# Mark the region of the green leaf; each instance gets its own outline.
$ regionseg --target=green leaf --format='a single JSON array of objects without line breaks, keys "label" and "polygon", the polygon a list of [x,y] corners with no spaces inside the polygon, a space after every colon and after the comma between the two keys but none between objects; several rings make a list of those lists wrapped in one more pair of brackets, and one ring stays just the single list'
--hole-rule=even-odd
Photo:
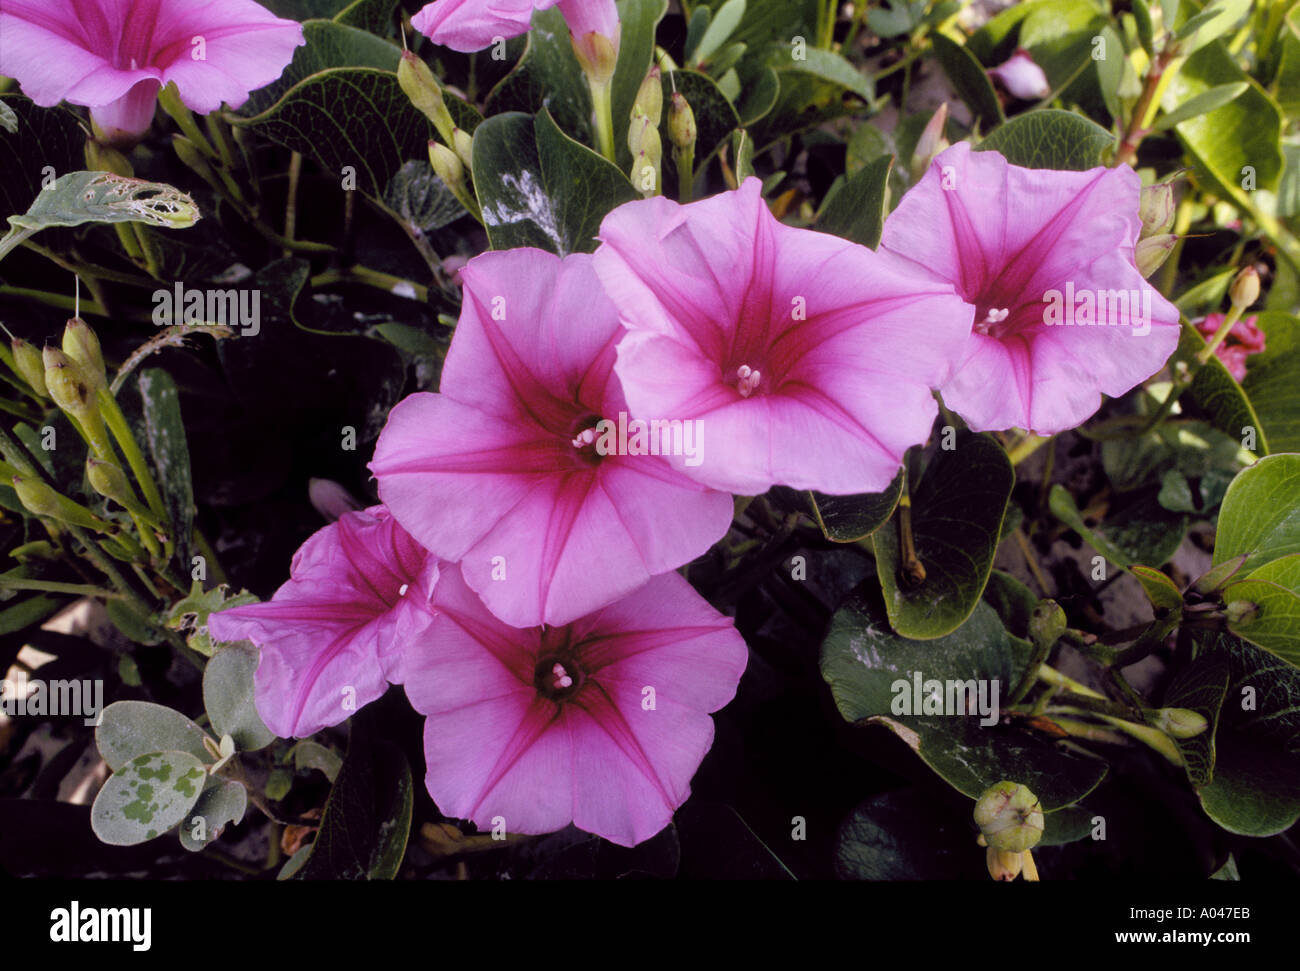
[{"label": "green leaf", "polygon": [[1049,811],[1075,803],[1093,789],[1105,775],[1106,767],[1099,761],[1074,757],[1033,735],[1001,724],[984,727],[976,715],[918,715],[899,712],[905,699],[911,708],[915,673],[924,681],[955,682],[984,681],[1004,696],[1017,681],[1029,659],[1030,645],[1008,634],[989,605],[979,603],[967,621],[953,633],[933,641],[911,641],[889,632],[885,611],[871,580],[858,587],[834,616],[822,647],[821,674],[830,686],[838,711],[849,722],[884,725],[900,738],[949,784],[973,799],[994,783],[1009,778],[1028,786]]},{"label": "green leaf", "polygon": [[199,209],[190,196],[168,185],[101,172],[79,171],[62,176],[41,192],[23,215],[10,216],[8,221],[17,229],[32,232],[53,226],[76,226],[87,222],[106,223],[140,222],[162,228],[187,228],[199,220]]},{"label": "green leaf", "polygon": [[237,606],[259,602],[257,597],[245,590],[233,595],[227,585],[219,585],[210,590],[204,591],[201,581],[195,580],[188,595],[176,603],[164,617],[167,628],[185,633],[188,646],[205,657],[210,657],[217,647],[206,628],[209,615],[214,612]]},{"label": "green leaf", "polygon": [[428,161],[419,159],[405,162],[384,189],[382,202],[396,218],[410,228],[426,235],[444,227],[467,213],[465,209],[434,171]]},{"label": "green leaf", "polygon": [[889,199],[888,183],[893,156],[882,155],[866,165],[854,175],[836,183],[828,193],[817,222],[818,229],[850,240],[874,249],[879,242]]},{"label": "green leaf", "polygon": [[209,778],[192,810],[182,823],[178,833],[182,847],[192,852],[198,852],[217,839],[229,823],[237,824],[242,820],[247,806],[247,793],[244,786],[232,780],[214,776]]},{"label": "green leaf", "polygon": [[316,769],[322,772],[331,783],[335,782],[342,765],[342,759],[333,751],[318,743],[308,740],[303,740],[293,747],[294,768],[298,771]]},{"label": "green leaf", "polygon": [[739,25],[746,11],[746,0],[726,0],[708,22],[703,34],[692,54],[692,59],[697,67],[703,67],[712,55],[720,49]]},{"label": "green leaf", "polygon": [[13,112],[18,123],[13,132],[0,134],[0,169],[7,174],[0,182],[0,214],[22,212],[43,188],[42,182],[51,171],[56,175],[80,169],[84,164],[85,135],[80,126],[80,119],[66,107],[40,107],[21,94],[10,92],[0,96],[0,103]]},{"label": "green leaf", "polygon": [[984,868],[984,853],[975,849],[969,822],[950,811],[944,802],[925,792],[914,788],[886,792],[872,797],[855,807],[840,825],[836,838],[834,866],[839,879],[904,881],[957,879],[978,877]]},{"label": "green leaf", "polygon": [[391,27],[393,10],[396,6],[396,0],[355,0],[337,13],[333,19],[339,23],[375,33],[385,32]]},{"label": "green leaf", "polygon": [[994,568],[981,598],[995,610],[1008,632],[1018,637],[1029,638],[1029,623],[1034,609],[1040,598],[1022,582],[1010,574]]},{"label": "green leaf", "polygon": [[19,126],[19,121],[16,112],[4,102],[0,100],[0,128],[10,133],[17,133]]},{"label": "green leaf", "polygon": [[1242,555],[1247,556],[1242,575],[1278,558],[1300,552],[1300,454],[1282,453],[1264,458],[1240,472],[1229,486],[1222,503],[1218,524],[1213,560],[1215,565]]},{"label": "green leaf", "polygon": [[1058,519],[1077,532],[1099,553],[1112,563],[1126,569],[1137,563],[1164,565],[1181,544],[1188,523],[1186,515],[1171,512],[1160,506],[1154,490],[1146,490],[1126,497],[1123,505],[1107,514],[1105,521],[1091,527],[1087,525],[1070,492],[1061,485],[1056,483],[1049,492],[1049,509]]},{"label": "green leaf", "polygon": [[133,642],[147,646],[153,646],[162,642],[166,636],[165,632],[154,616],[144,617],[124,601],[115,599],[107,602],[105,608],[108,618],[120,632]]},{"label": "green leaf", "polygon": [[[489,118],[511,112],[538,113],[544,106],[562,130],[588,145],[596,144],[591,122],[593,110],[589,88],[574,53],[567,24],[559,10],[552,8],[534,13],[525,51],[514,69],[499,82],[488,95],[485,112]],[[626,126],[631,104],[630,99],[620,113],[613,113],[615,145],[626,142]],[[645,73],[643,69],[637,80],[638,86]],[[476,170],[478,146],[476,141],[475,150]]]},{"label": "green leaf", "polygon": [[258,650],[250,645],[238,643],[221,648],[209,661],[204,671],[203,684],[204,705],[216,735],[231,735],[240,751],[255,751],[269,745],[276,737],[264,724],[257,712],[254,696],[254,675],[258,665]]},{"label": "green leaf", "polygon": [[1215,741],[1219,716],[1230,676],[1230,669],[1225,659],[1217,655],[1208,655],[1197,658],[1177,675],[1166,690],[1164,700],[1165,707],[1187,708],[1200,714],[1208,720],[1206,730],[1189,738],[1171,738],[1184,760],[1184,767],[1190,783],[1198,788],[1207,784],[1212,780],[1217,757]]},{"label": "green leaf", "polygon": [[1192,635],[1196,657],[1219,655],[1229,664],[1229,681],[1220,712],[1213,779],[1197,791],[1203,807],[1212,819],[1229,832],[1258,837],[1274,835],[1291,827],[1300,816],[1300,765],[1295,757],[1300,750],[1300,672],[1269,654],[1230,635],[1200,631]]},{"label": "green leaf", "polygon": [[70,598],[50,596],[45,594],[38,594],[11,602],[0,611],[0,636],[24,630],[43,621],[70,602]]},{"label": "green leaf", "polygon": [[320,830],[309,857],[297,874],[304,879],[389,880],[397,876],[405,851],[412,817],[413,789],[410,769],[400,749],[392,743],[372,736],[368,726],[369,714],[354,718],[349,748],[325,808]]},{"label": "green leaf", "polygon": [[1283,167],[1280,139],[1282,120],[1278,106],[1249,75],[1244,72],[1219,41],[1203,47],[1185,61],[1170,84],[1163,103],[1168,107],[1180,105],[1223,85],[1245,83],[1249,89],[1230,102],[1216,109],[1181,122],[1174,128],[1194,163],[1195,172],[1217,192],[1252,210],[1255,204],[1251,191],[1242,186],[1247,170],[1253,174],[1255,187],[1276,192]]},{"label": "green leaf", "polygon": [[1183,604],[1182,594],[1174,583],[1166,574],[1150,567],[1135,564],[1129,567],[1131,573],[1138,579],[1154,609],[1159,613],[1171,610],[1180,610]]},{"label": "green leaf", "polygon": [[95,734],[96,747],[111,771],[117,772],[137,757],[159,751],[184,751],[206,762],[213,758],[202,741],[209,736],[189,718],[170,708],[155,703],[139,701],[117,701],[105,708]]},{"label": "green leaf", "polygon": [[1300,554],[1290,554],[1264,564],[1243,579],[1227,586],[1221,595],[1229,606],[1235,601],[1246,601],[1254,604],[1256,609],[1245,620],[1229,620],[1229,629],[1238,636],[1275,655],[1293,666],[1300,667]]},{"label": "green leaf", "polygon": [[296,48],[293,59],[276,81],[251,93],[248,100],[240,110],[241,116],[248,118],[265,112],[301,82],[321,72],[337,68],[370,68],[395,74],[401,55],[399,47],[364,30],[327,19],[316,19],[303,22],[304,45]]},{"label": "green leaf", "polygon": [[934,53],[942,69],[958,95],[970,108],[976,119],[987,130],[999,125],[1005,120],[1000,103],[992,83],[980,62],[969,49],[941,33],[935,32],[931,38]]},{"label": "green leaf", "polygon": [[877,569],[893,629],[905,637],[928,640],[949,634],[963,623],[978,603],[990,573],[1015,475],[1004,450],[990,436],[962,435],[953,450],[940,450],[911,496],[911,517],[916,553],[925,569],[925,580],[911,587],[901,578],[902,561],[897,527],[893,524],[872,533]]},{"label": "green leaf", "polygon": [[1152,131],[1163,131],[1192,118],[1205,114],[1231,102],[1249,89],[1249,84],[1243,81],[1215,86],[1184,102],[1175,109],[1165,114],[1158,119],[1153,127]]},{"label": "green leaf", "polygon": [[184,568],[190,565],[190,550],[195,509],[189,452],[176,384],[167,372],[157,368],[150,368],[141,372],[138,379],[138,388],[142,399],[145,436],[153,471],[162,494],[172,529],[171,534],[176,544],[176,558]]},{"label": "green leaf", "polygon": [[902,490],[903,474],[902,469],[883,493],[846,496],[831,496],[815,492],[809,493],[813,514],[826,539],[840,543],[856,542],[869,536],[889,520],[898,502]]},{"label": "green leaf", "polygon": [[474,178],[489,239],[495,250],[532,245],[560,255],[594,251],[600,223],[608,212],[620,204],[640,198],[624,175],[604,158],[563,134],[545,109],[534,119],[516,112],[491,117],[477,131],[473,156]]},{"label": "green leaf", "polygon": [[1055,109],[1044,109],[1020,115],[996,129],[976,147],[976,151],[997,151],[1013,164],[1029,168],[1081,171],[1101,165],[1103,152],[1114,143],[1113,135],[1089,120],[1071,112]]},{"label": "green leaf", "polygon": [[794,132],[815,126],[854,110],[854,98],[870,105],[875,96],[872,80],[840,55],[831,51],[810,47],[803,51],[803,59],[792,58],[788,42],[769,48],[766,64],[775,71],[779,82],[779,94],[770,111],[763,116],[760,123],[755,123],[746,110],[746,122],[753,125],[755,142],[760,147]]},{"label": "green leaf", "polygon": [[111,776],[97,795],[91,810],[91,826],[96,836],[105,843],[112,845],[130,845],[147,842],[183,821],[199,798],[206,776],[202,761],[188,752],[164,751],[139,756]]},{"label": "green leaf", "polygon": [[1275,311],[1268,311],[1257,314],[1257,325],[1266,335],[1266,347],[1264,351],[1249,358],[1247,374],[1241,386],[1262,424],[1270,450],[1300,452],[1300,370],[1300,318]]},{"label": "green leaf", "polygon": [[1173,32],[1174,39],[1179,42],[1181,53],[1189,55],[1238,26],[1249,15],[1253,0],[1214,0],[1201,11],[1191,16]]}]

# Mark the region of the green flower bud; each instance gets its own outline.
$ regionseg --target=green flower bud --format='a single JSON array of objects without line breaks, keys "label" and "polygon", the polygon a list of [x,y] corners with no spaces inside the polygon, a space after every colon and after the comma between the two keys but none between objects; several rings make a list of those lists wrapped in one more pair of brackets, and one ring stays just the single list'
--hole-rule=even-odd
[{"label": "green flower bud", "polygon": [[1045,646],[1049,649],[1056,644],[1068,627],[1067,619],[1063,610],[1055,600],[1046,599],[1036,605],[1031,614],[1028,631],[1031,640],[1038,646]]},{"label": "green flower bud", "polygon": [[1139,240],[1135,248],[1135,259],[1138,270],[1144,278],[1152,275],[1166,260],[1177,241],[1178,237],[1170,234],[1158,234]]},{"label": "green flower bud", "polygon": [[94,515],[90,510],[63,496],[38,478],[13,476],[12,484],[22,505],[36,515],[50,517],[62,522],[100,531],[106,531],[110,528],[108,524]]},{"label": "green flower bud", "polygon": [[400,59],[397,72],[400,87],[414,106],[432,122],[442,138],[449,143],[453,140],[454,122],[444,102],[441,88],[427,64],[408,50],[404,50]]},{"label": "green flower bud", "polygon": [[453,146],[456,154],[462,163],[466,171],[472,171],[473,135],[459,128],[453,128]]},{"label": "green flower bud", "polygon": [[639,89],[630,114],[631,120],[635,121],[639,115],[649,118],[656,127],[660,124],[662,118],[663,98],[660,68],[656,65],[650,69]]},{"label": "green flower bud", "polygon": [[974,818],[990,849],[1018,853],[1030,849],[1038,843],[1044,830],[1044,815],[1038,798],[1026,787],[1009,781],[1001,781],[985,791],[975,805]]},{"label": "green flower bud", "polygon": [[428,147],[430,162],[435,172],[453,191],[464,183],[464,166],[458,154],[437,141],[429,140]]},{"label": "green flower bud", "polygon": [[697,128],[693,111],[684,96],[678,92],[674,92],[671,97],[668,119],[669,138],[676,149],[693,148],[697,135]]},{"label": "green flower bud", "polygon": [[107,386],[106,374],[99,341],[94,333],[80,317],[73,317],[67,321],[62,341],[62,348],[65,354],[80,366],[84,375],[92,382],[96,391]]},{"label": "green flower bud", "polygon": [[1257,301],[1260,294],[1260,282],[1258,274],[1253,266],[1247,266],[1236,275],[1229,290],[1229,297],[1233,307],[1243,311]]},{"label": "green flower bud", "polygon": [[1176,208],[1173,188],[1170,183],[1163,182],[1142,188],[1140,196],[1140,218],[1143,226],[1141,234],[1143,237],[1168,233],[1174,224]]},{"label": "green flower bud", "polygon": [[1208,726],[1208,720],[1198,712],[1184,708],[1162,708],[1153,712],[1150,720],[1152,725],[1171,737],[1181,739],[1194,737],[1205,731]]},{"label": "green flower bud", "polygon": [[148,513],[136,499],[123,471],[114,463],[98,460],[92,456],[87,459],[86,471],[88,480],[95,492],[135,512]]},{"label": "green flower bud", "polygon": [[910,169],[913,182],[917,181],[925,172],[934,158],[949,146],[944,133],[949,110],[946,102],[943,102],[931,117],[918,140],[913,153]]},{"label": "green flower bud", "polygon": [[63,351],[48,346],[43,350],[44,378],[48,392],[58,407],[79,420],[98,415],[96,404],[96,388],[94,382],[85,374],[84,369]]},{"label": "green flower bud", "polygon": [[40,397],[49,397],[44,377],[44,365],[41,353],[31,344],[19,338],[14,338],[11,343],[16,372],[31,388]]},{"label": "green flower bud", "polygon": [[621,34],[616,27],[616,33],[612,38],[595,31],[589,32],[581,36],[571,33],[571,39],[575,55],[590,84],[608,84],[613,77],[617,63]]}]

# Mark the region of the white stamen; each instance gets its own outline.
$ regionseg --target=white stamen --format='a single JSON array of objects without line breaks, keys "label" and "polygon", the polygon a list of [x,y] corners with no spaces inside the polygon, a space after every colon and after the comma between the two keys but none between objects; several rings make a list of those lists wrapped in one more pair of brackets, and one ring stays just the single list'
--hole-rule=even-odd
[{"label": "white stamen", "polygon": [[400,596],[404,596],[409,588],[409,584],[403,583],[400,588],[398,592]]},{"label": "white stamen", "polygon": [[983,323],[990,324],[997,324],[1007,319],[1009,315],[1009,309],[1005,308],[990,308]]},{"label": "white stamen", "polygon": [[741,365],[737,371],[737,390],[742,397],[749,397],[758,386],[761,380],[761,371],[751,369],[748,365]]},{"label": "white stamen", "polygon": [[587,445],[593,444],[597,436],[594,428],[587,428],[577,436],[573,440],[571,444],[575,448],[581,448]]},{"label": "white stamen", "polygon": [[562,664],[558,662],[553,665],[552,674],[559,676],[564,676],[566,672]]},{"label": "white stamen", "polygon": [[557,680],[557,687],[564,688],[570,687],[573,683],[572,678],[566,675],[567,676],[562,677]]}]

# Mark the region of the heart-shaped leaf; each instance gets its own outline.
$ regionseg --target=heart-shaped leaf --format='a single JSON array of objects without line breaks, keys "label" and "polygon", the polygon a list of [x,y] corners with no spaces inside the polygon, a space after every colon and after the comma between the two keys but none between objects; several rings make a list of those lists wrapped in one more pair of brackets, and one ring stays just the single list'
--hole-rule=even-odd
[{"label": "heart-shaped leaf", "polygon": [[990,436],[964,435],[956,439],[954,449],[939,451],[911,496],[911,527],[916,553],[925,572],[924,581],[914,585],[905,578],[897,521],[903,510],[895,511],[895,522],[872,533],[877,569],[892,627],[906,638],[929,639],[949,634],[963,623],[978,603],[991,569],[1015,475],[1004,450]]},{"label": "heart-shaped leaf", "polygon": [[965,102],[986,131],[1004,122],[1004,115],[992,82],[977,58],[966,46],[958,43],[942,33],[936,32],[931,37],[934,54],[945,74],[960,98]]},{"label": "heart-shaped leaf", "polygon": [[856,542],[869,536],[889,520],[897,505],[901,492],[904,472],[900,470],[886,490],[881,493],[846,496],[832,496],[814,492],[809,493],[813,513],[825,537],[834,542],[847,543]]},{"label": "heart-shaped leaf", "polygon": [[595,250],[595,235],[605,215],[616,206],[640,198],[624,175],[604,158],[565,135],[545,109],[534,118],[518,113],[499,114],[485,121],[476,134],[473,158],[474,179],[488,235],[494,249],[533,246],[562,255]]},{"label": "heart-shaped leaf", "polygon": [[976,151],[997,151],[1013,164],[1029,168],[1082,171],[1102,165],[1102,152],[1113,144],[1113,135],[1096,124],[1074,113],[1056,109],[1045,109],[1022,114],[1000,126],[976,147]]},{"label": "heart-shaped leaf", "polygon": [[1244,575],[1271,561],[1300,551],[1300,453],[1281,453],[1264,458],[1238,474],[1228,488],[1221,505],[1213,559],[1215,565],[1242,555],[1247,557],[1242,569]]},{"label": "heart-shaped leaf", "polygon": [[[1256,569],[1242,580],[1228,585],[1221,594],[1229,607],[1229,628],[1240,637],[1266,650],[1294,666],[1300,667],[1300,554],[1292,554],[1272,560]],[[1233,617],[1233,602],[1244,602],[1254,605],[1240,618]]]},{"label": "heart-shaped leaf", "polygon": [[1247,373],[1242,388],[1262,423],[1270,449],[1277,451],[1300,451],[1300,382],[1295,379],[1300,373],[1300,318],[1289,314],[1272,311],[1258,314],[1256,324],[1266,335],[1266,350],[1249,358]]},{"label": "heart-shaped leaf", "polygon": [[883,154],[867,164],[855,174],[841,181],[837,181],[827,195],[817,221],[817,229],[839,236],[874,249],[879,242],[889,199],[888,182],[894,157]]},{"label": "heart-shaped leaf", "polygon": [[[849,721],[880,724],[890,729],[952,786],[974,799],[995,782],[1010,778],[1031,788],[1048,811],[1075,803],[1095,787],[1105,775],[1106,767],[1099,761],[1074,757],[1031,734],[1000,724],[983,725],[979,714],[965,714],[967,706],[983,687],[985,702],[1008,693],[1029,662],[1030,644],[1009,635],[990,606],[980,602],[966,622],[950,635],[931,641],[908,640],[892,633],[873,581],[860,585],[833,617],[822,649],[821,670],[841,715]],[[933,697],[933,684],[937,684],[945,706],[951,701],[960,714],[919,714],[914,711],[917,693],[922,695],[922,711]]]},{"label": "heart-shaped leaf", "polygon": [[1125,569],[1136,563],[1164,565],[1179,547],[1187,528],[1187,515],[1168,511],[1159,504],[1156,490],[1148,489],[1125,496],[1119,506],[1109,512],[1103,521],[1091,527],[1086,523],[1071,493],[1058,483],[1049,491],[1049,508],[1057,518],[1080,534],[1093,548],[1111,562]]}]

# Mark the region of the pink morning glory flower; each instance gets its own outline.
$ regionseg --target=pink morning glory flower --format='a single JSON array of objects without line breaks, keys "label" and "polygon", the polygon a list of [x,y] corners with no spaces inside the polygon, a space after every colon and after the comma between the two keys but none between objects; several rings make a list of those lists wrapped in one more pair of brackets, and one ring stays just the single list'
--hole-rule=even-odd
[{"label": "pink morning glory flower", "polygon": [[580,60],[585,50],[593,61],[600,43],[596,38],[603,38],[616,55],[619,44],[620,27],[615,0],[433,0],[412,17],[412,25],[436,43],[464,52],[478,51],[490,46],[498,38],[510,38],[528,32],[533,12],[558,6],[568,23]]},{"label": "pink morning glory flower", "polygon": [[207,626],[213,638],[223,641],[249,640],[261,647],[261,660],[255,676],[255,703],[266,726],[280,737],[305,737],[347,719],[355,709],[383,695],[394,656],[425,631],[434,619],[429,603],[439,575],[438,563],[404,531],[382,505],[351,512],[313,534],[294,555],[290,578],[268,602],[235,607],[210,615]]},{"label": "pink morning glory flower", "polygon": [[90,107],[93,120],[110,140],[132,139],[149,128],[159,88],[174,80],[182,101],[194,111],[205,114],[217,110],[223,101],[235,109],[245,102],[250,92],[277,79],[292,57],[294,48],[304,43],[301,24],[276,17],[252,0],[5,0],[0,9],[0,74],[14,77],[37,105],[50,106],[62,101]]},{"label": "pink morning glory flower", "polygon": [[678,567],[706,551],[728,529],[734,509],[730,496],[704,487],[671,468],[664,451],[706,454],[716,446],[695,427],[679,424],[660,435],[636,434],[612,366],[622,329],[585,253],[562,258],[536,249],[521,248],[479,255],[460,272],[465,291],[462,313],[445,362],[439,394],[413,394],[393,408],[371,463],[382,499],[407,530],[440,558],[459,563],[465,579],[498,618],[518,627],[567,623],[637,588],[650,577]]},{"label": "pink morning glory flower", "polygon": [[[1257,316],[1253,315],[1237,321],[1223,342],[1217,347],[1215,352],[1232,376],[1240,383],[1246,377],[1247,360],[1251,355],[1264,351],[1266,344],[1266,335],[1257,325]],[[1198,331],[1208,340],[1212,339],[1226,318],[1223,313],[1213,313],[1194,324]]]},{"label": "pink morning glory flower", "polygon": [[1119,396],[1160,370],[1178,343],[1179,312],[1144,280],[1135,264],[1134,247],[1142,227],[1139,214],[1140,181],[1131,167],[1097,168],[1082,172],[1027,169],[1012,165],[994,151],[974,152],[963,141],[941,153],[886,221],[879,250],[903,268],[952,284],[975,309],[975,323],[960,365],[940,389],[945,403],[977,431],[1021,428],[1046,436],[1078,426],[1099,408],[1102,394]]},{"label": "pink morning glory flower", "polygon": [[951,284],[934,282],[888,264],[867,248],[827,234],[783,226],[767,210],[758,179],[750,178],[739,189],[684,206],[661,197],[625,204],[605,217],[594,264],[627,329],[615,366],[633,415],[641,419],[698,421],[707,432],[708,452],[696,468],[672,460],[686,474],[713,488],[754,496],[777,484],[838,495],[884,490],[896,473],[905,449],[927,440],[937,407],[929,388],[945,377],[970,328],[972,308],[955,295]]},{"label": "pink morning glory flower", "polygon": [[713,723],[709,715],[731,701],[747,661],[747,649],[731,620],[716,612],[676,573],[661,574],[632,594],[566,626],[517,629],[496,619],[454,571],[446,572],[434,593],[435,620],[425,635],[403,653],[397,672],[413,707],[425,716],[426,788],[444,815],[471,820],[483,830],[501,824],[509,833],[534,834],[555,831],[570,823],[626,847],[659,833],[690,794],[690,780],[713,742]]}]

